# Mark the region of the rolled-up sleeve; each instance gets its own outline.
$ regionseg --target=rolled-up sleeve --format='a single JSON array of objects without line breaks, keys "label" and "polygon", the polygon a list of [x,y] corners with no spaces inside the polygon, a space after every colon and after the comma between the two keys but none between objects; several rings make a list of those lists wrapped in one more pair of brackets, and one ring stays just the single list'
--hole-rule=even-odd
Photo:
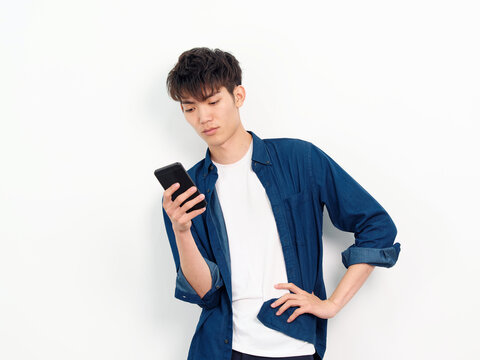
[{"label": "rolled-up sleeve", "polygon": [[180,300],[196,304],[205,309],[210,309],[218,305],[220,301],[220,294],[224,283],[219,271],[217,264],[208,259],[204,248],[198,238],[198,236],[193,225],[191,227],[191,232],[197,246],[204,259],[209,267],[212,279],[212,285],[208,292],[202,297],[199,296],[187,280],[184,275],[180,265],[180,260],[175,236],[170,219],[165,210],[162,208],[165,227],[168,238],[174,259],[177,273],[174,296]]},{"label": "rolled-up sleeve", "polygon": [[215,307],[219,302],[219,289],[224,285],[218,269],[217,265],[208,259],[204,258],[209,267],[212,278],[212,287],[201,299],[186,279],[183,274],[181,267],[179,269],[176,280],[175,297],[181,300],[197,304],[201,307],[209,309]]},{"label": "rolled-up sleeve", "polygon": [[355,243],[342,252],[342,262],[347,269],[351,264],[364,263],[387,268],[392,267],[397,261],[400,251],[400,243],[394,243],[397,233],[397,229],[392,219],[383,207],[355,180],[322,150],[313,144],[309,142],[309,163],[312,182],[318,187],[322,203],[327,207],[330,218],[334,226],[341,230],[354,233]]}]

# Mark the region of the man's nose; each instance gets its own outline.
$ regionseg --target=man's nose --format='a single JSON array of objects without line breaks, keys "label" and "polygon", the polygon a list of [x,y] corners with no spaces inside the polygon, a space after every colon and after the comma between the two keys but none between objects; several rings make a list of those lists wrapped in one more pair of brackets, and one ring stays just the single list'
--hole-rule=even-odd
[{"label": "man's nose", "polygon": [[211,110],[204,106],[200,106],[199,105],[198,110],[199,121],[202,123],[209,121],[212,119]]}]

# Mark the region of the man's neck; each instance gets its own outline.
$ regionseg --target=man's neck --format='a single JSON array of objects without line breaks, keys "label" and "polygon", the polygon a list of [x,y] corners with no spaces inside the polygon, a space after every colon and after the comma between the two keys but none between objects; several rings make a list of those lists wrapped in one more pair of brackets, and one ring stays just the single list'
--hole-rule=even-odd
[{"label": "man's neck", "polygon": [[246,131],[242,126],[238,131],[222,144],[218,146],[213,146],[209,147],[210,151],[211,160],[223,165],[230,164],[234,163],[238,161],[245,155],[249,148],[253,139],[251,134]]}]

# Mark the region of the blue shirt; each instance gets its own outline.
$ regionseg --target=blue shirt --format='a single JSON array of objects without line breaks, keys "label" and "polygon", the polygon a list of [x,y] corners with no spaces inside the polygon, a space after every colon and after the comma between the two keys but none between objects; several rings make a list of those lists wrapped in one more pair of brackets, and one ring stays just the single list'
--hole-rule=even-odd
[{"label": "blue shirt", "polygon": [[[384,208],[358,183],[322,150],[308,141],[292,138],[278,138],[262,139],[248,129],[253,138],[253,150],[251,166],[265,189],[271,205],[283,251],[288,281],[323,300],[327,299],[323,278],[322,259],[323,255],[322,234],[323,210],[326,205],[332,224],[340,230],[354,233],[355,242],[341,253],[344,266],[360,263],[389,268],[396,263],[400,250],[400,243],[393,243],[397,233],[396,226]],[[204,194],[208,206],[204,212],[192,219],[191,233],[199,250],[209,267],[212,278],[212,287],[201,299],[182,274],[176,241],[171,222],[163,208],[163,217],[177,272],[175,298],[200,306],[202,310],[191,342],[187,360],[231,360],[232,348],[232,292],[230,260],[227,234],[221,207],[215,189],[215,183],[218,177],[217,168],[211,161],[209,147],[206,156],[187,171],[200,192]],[[257,316],[258,320],[268,327],[300,340],[307,341],[315,346],[314,360],[323,359],[326,348],[327,320],[308,313],[301,314],[291,323],[286,321],[298,307],[292,306],[277,317],[277,309],[269,305],[279,298],[273,298],[264,302]]]}]

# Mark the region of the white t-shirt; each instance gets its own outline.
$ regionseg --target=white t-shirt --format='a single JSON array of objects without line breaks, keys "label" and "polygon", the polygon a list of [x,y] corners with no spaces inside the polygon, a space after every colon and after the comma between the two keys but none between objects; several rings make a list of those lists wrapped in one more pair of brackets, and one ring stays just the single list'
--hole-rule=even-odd
[{"label": "white t-shirt", "polygon": [[278,357],[309,355],[315,353],[314,345],[308,342],[296,339],[264,325],[256,317],[264,301],[289,293],[289,289],[275,289],[274,284],[288,282],[283,252],[270,202],[263,186],[251,167],[253,150],[253,140],[244,157],[235,163],[223,165],[212,161],[217,168],[218,178],[215,185],[225,222],[228,238],[231,263],[232,290],[233,330],[232,349],[255,356]]}]

